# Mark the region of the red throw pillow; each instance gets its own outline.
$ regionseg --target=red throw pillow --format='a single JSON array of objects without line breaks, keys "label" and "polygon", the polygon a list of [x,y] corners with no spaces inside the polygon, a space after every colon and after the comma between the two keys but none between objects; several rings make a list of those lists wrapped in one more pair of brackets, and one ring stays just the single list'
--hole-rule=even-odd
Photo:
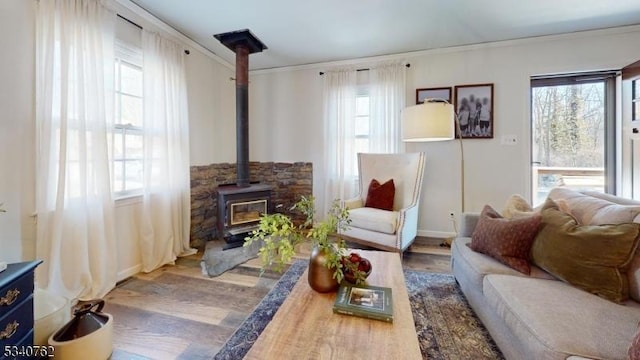
[{"label": "red throw pillow", "polygon": [[395,186],[392,178],[383,184],[380,184],[376,179],[372,179],[369,186],[366,200],[365,207],[371,207],[391,211],[393,210],[393,206],[395,193]]},{"label": "red throw pillow", "polygon": [[488,205],[485,205],[472,236],[472,240],[469,246],[472,250],[485,254],[518,271],[528,275],[530,271],[529,256],[530,250],[541,222],[541,215],[537,213],[529,216],[513,219],[505,219],[501,215]]}]

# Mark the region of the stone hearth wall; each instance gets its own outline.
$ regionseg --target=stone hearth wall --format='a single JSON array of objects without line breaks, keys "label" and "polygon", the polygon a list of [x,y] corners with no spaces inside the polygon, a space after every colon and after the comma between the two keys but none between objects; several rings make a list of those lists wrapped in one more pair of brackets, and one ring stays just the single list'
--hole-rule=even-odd
[{"label": "stone hearth wall", "polygon": [[[236,180],[236,164],[223,163],[203,166],[191,166],[191,246],[196,247],[203,246],[205,242],[217,238],[216,224],[217,218],[217,204],[216,189],[219,184],[233,184]],[[290,207],[303,196],[311,196],[313,192],[312,182],[313,176],[312,163],[308,162],[285,163],[265,162],[250,162],[250,171],[251,181],[259,181],[272,186],[271,198],[274,211],[287,214],[300,221],[301,214],[289,212]]]}]

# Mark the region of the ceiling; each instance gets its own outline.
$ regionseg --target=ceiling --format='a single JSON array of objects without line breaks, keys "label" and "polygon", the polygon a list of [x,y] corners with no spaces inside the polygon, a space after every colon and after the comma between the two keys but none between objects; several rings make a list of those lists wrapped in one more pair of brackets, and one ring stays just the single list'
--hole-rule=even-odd
[{"label": "ceiling", "polygon": [[263,52],[250,55],[250,69],[254,70],[342,60],[530,37],[630,25],[640,24],[640,0],[357,0],[181,0],[130,0],[231,64],[236,56],[215,39],[212,35],[248,28],[269,48]]}]

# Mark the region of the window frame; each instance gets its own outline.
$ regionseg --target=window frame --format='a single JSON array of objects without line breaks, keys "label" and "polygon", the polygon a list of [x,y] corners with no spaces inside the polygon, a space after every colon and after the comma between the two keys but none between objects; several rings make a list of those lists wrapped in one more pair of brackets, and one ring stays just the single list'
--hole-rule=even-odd
[{"label": "window frame", "polygon": [[[371,113],[370,104],[370,95],[368,87],[360,86],[356,94],[356,105],[359,98],[367,98],[369,103],[368,111],[366,115],[360,115],[357,110],[357,104],[356,109],[354,123],[354,137],[357,141],[357,139],[363,139],[370,140],[371,134],[371,122],[370,117]],[[359,118],[365,118],[366,116],[368,123],[367,130],[368,128],[367,135],[361,134],[357,134],[355,130],[355,126]]]},{"label": "window frame", "polygon": [[[533,112],[532,108],[533,100],[533,89],[537,87],[562,86],[577,84],[585,84],[590,83],[603,82],[604,90],[604,173],[605,179],[604,192],[610,194],[616,194],[618,181],[617,176],[618,158],[617,149],[617,139],[619,130],[616,121],[616,78],[619,74],[619,71],[611,70],[553,75],[532,76],[530,82],[530,97],[529,101],[530,107],[530,135],[531,139],[530,154],[530,169],[534,164],[534,155],[532,150],[533,142]],[[535,189],[532,189],[532,197]]]},{"label": "window frame", "polygon": [[[144,74],[142,59],[142,50],[138,47],[129,44],[122,41],[116,40],[114,67],[114,119],[110,130],[111,134],[111,158],[113,195],[116,200],[130,197],[141,196],[144,190],[143,179],[139,179],[142,186],[127,188],[127,162],[141,162],[144,169],[144,130],[143,126],[137,126],[130,123],[123,123],[119,122],[122,115],[122,97],[127,97],[140,99],[141,109],[139,123],[142,124],[144,113],[144,100],[143,85],[141,82],[141,96],[123,91],[121,86],[122,72],[121,70],[122,64],[129,67],[140,71],[141,81]],[[142,147],[143,153],[139,156],[127,157],[127,138],[132,135],[141,137]],[[115,155],[117,135],[121,136],[121,156],[117,157]],[[122,178],[116,180],[116,164],[121,162]],[[121,186],[116,186],[118,181],[122,181]],[[124,190],[115,190],[119,188]]]}]

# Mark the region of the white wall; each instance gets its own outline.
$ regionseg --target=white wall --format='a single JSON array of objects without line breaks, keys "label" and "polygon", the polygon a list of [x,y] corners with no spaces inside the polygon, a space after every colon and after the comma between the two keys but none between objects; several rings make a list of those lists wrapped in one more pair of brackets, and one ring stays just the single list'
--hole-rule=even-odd
[{"label": "white wall", "polygon": [[35,182],[34,89],[35,75],[34,71],[35,55],[34,41],[35,31],[35,1],[15,0],[2,0],[0,4],[0,48],[2,52],[0,60],[0,203],[4,203],[5,213],[0,213],[0,261],[15,262],[24,259],[33,259],[35,252],[35,223],[31,215],[35,208]]},{"label": "white wall", "polygon": [[[407,104],[413,104],[416,88],[434,87],[486,83],[494,83],[494,139],[465,140],[465,211],[479,211],[488,203],[500,210],[509,195],[517,192],[530,197],[529,156],[529,80],[531,75],[620,68],[640,58],[640,26],[540,38],[412,53],[392,57],[406,60],[412,64],[407,71]],[[318,72],[336,64],[320,64],[295,68],[253,72],[250,77],[252,142],[252,159],[289,160],[314,161],[314,194],[321,199],[324,194],[323,188],[322,79]],[[425,151],[427,155],[419,228],[420,234],[432,236],[449,236],[454,230],[448,218],[449,211],[459,214],[461,210],[459,151],[458,142],[452,142],[407,144],[406,151]],[[503,135],[516,135],[519,142],[514,146],[501,145],[500,140]],[[349,61],[350,65],[362,63],[364,68],[375,58]]]},{"label": "white wall", "polygon": [[190,153],[191,165],[207,165],[212,163],[235,162],[236,155],[235,148],[235,83],[229,79],[234,76],[234,70],[220,65],[199,51],[193,51],[186,58],[190,130]]},{"label": "white wall", "polygon": [[313,162],[313,191],[319,205],[323,203],[324,193],[323,183],[324,143],[324,128],[322,118],[322,79],[316,70],[274,72],[250,76],[249,99],[250,161]]}]

